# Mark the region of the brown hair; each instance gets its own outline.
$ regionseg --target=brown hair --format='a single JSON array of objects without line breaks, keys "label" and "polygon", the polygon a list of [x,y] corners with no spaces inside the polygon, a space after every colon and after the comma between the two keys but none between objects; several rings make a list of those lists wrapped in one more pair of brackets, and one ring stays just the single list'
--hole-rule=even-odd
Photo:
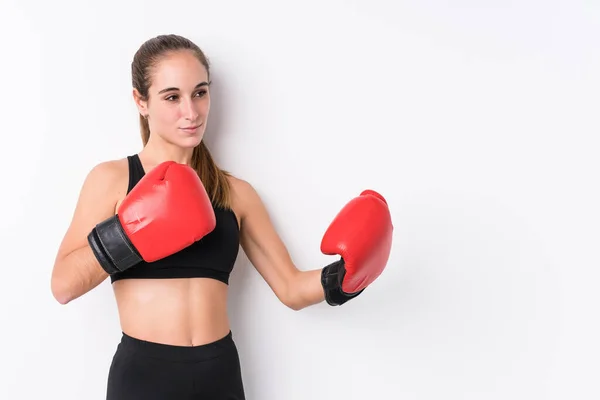
[{"label": "brown hair", "polygon": [[[161,35],[150,39],[143,44],[135,54],[131,66],[133,87],[138,91],[144,100],[148,101],[148,91],[151,84],[151,70],[166,53],[183,50],[191,51],[205,67],[210,80],[209,61],[200,48],[190,40],[181,36],[172,34],[168,35]],[[230,208],[230,190],[228,178],[230,173],[221,169],[217,166],[203,140],[194,148],[191,162],[191,166],[196,170],[207,191],[213,205],[225,208]],[[140,114],[140,127],[143,146],[147,144],[150,134],[148,121]]]}]

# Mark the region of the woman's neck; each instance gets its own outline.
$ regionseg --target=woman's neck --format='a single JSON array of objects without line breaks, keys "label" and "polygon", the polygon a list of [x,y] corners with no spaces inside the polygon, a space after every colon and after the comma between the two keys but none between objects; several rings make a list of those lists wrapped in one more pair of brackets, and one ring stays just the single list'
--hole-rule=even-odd
[{"label": "woman's neck", "polygon": [[193,152],[193,148],[182,148],[163,141],[161,143],[149,140],[142,150],[139,154],[140,158],[142,158],[150,164],[159,164],[166,161],[174,161],[178,163],[190,165],[191,163]]}]

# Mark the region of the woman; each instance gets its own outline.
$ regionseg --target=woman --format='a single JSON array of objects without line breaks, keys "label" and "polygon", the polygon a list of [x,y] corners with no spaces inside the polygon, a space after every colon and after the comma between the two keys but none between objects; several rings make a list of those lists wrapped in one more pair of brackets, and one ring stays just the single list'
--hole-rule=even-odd
[{"label": "woman", "polygon": [[[59,303],[66,304],[88,292],[110,276],[116,299],[123,335],[112,362],[108,378],[107,399],[245,399],[237,350],[233,341],[227,314],[228,278],[237,256],[239,245],[282,303],[296,311],[327,299],[329,304],[338,305],[360,294],[364,288],[342,281],[352,256],[336,251],[345,258],[322,269],[301,271],[295,267],[284,245],[275,231],[261,200],[251,185],[217,168],[202,139],[207,125],[210,107],[210,76],[208,59],[194,43],[178,35],[164,35],[149,40],[136,52],[132,64],[133,97],[140,113],[143,148],[138,154],[97,164],[89,173],[84,182],[71,223],[59,248],[52,274],[52,293]],[[369,253],[374,245],[363,242],[354,245],[356,252]],[[390,240],[385,221],[373,236]],[[374,279],[384,267],[379,266],[361,273]],[[162,213],[155,225],[140,225],[141,220],[152,220],[155,212]],[[193,245],[178,236],[194,235]],[[157,190],[157,184],[169,179],[164,190]],[[387,261],[388,247],[377,253]],[[362,271],[359,261],[352,271]],[[331,241],[343,241],[339,233]],[[342,231],[349,222],[342,221]]]}]

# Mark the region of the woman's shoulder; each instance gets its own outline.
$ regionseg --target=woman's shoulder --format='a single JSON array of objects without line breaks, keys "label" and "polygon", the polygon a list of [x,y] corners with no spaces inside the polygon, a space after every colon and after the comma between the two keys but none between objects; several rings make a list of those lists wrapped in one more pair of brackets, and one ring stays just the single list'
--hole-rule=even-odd
[{"label": "woman's shoulder", "polygon": [[119,159],[111,159],[98,162],[90,169],[86,178],[86,184],[95,186],[101,188],[115,188],[122,189],[123,183],[127,181],[129,176],[128,169],[128,163],[127,156]]},{"label": "woman's shoulder", "polygon": [[93,166],[89,172],[89,175],[92,175],[98,179],[108,180],[117,179],[124,174],[128,174],[128,161],[126,157],[118,159],[113,159],[101,161],[97,163]]},{"label": "woman's shoulder", "polygon": [[229,182],[230,189],[233,196],[233,200],[237,200],[240,201],[246,198],[250,194],[256,190],[252,186],[247,180],[228,174],[227,178]]},{"label": "woman's shoulder", "polygon": [[231,200],[233,206],[239,213],[242,217],[252,212],[257,206],[262,208],[262,201],[257,191],[249,181],[241,178],[230,175],[228,175],[229,182],[230,184]]}]

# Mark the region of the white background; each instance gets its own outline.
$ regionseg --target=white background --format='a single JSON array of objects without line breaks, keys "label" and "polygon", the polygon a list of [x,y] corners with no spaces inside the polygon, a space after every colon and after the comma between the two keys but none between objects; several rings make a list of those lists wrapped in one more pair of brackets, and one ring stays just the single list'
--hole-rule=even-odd
[{"label": "white background", "polygon": [[319,252],[320,237],[339,208],[365,188],[377,189],[388,198],[395,227],[392,253],[386,272],[359,298],[338,309],[321,304],[295,313],[281,305],[241,252],[232,280],[230,305],[234,336],[239,348],[248,400],[353,399],[599,399],[600,275],[599,113],[600,105],[600,5],[591,1],[387,1],[379,0],[278,2],[274,0],[238,1],[2,1],[0,9],[0,85],[2,196],[1,262],[0,399],[103,400],[109,364],[121,334],[109,281],[64,307],[50,293],[50,276],[56,251],[69,222],[84,176],[99,161],[123,157],[141,150],[137,115],[131,96],[130,61],[144,40],[161,33],[178,33],[193,39],[210,57],[213,69],[212,112],[206,139],[221,167],[252,183],[264,200],[280,233],[299,269],[314,269],[333,261]]}]

